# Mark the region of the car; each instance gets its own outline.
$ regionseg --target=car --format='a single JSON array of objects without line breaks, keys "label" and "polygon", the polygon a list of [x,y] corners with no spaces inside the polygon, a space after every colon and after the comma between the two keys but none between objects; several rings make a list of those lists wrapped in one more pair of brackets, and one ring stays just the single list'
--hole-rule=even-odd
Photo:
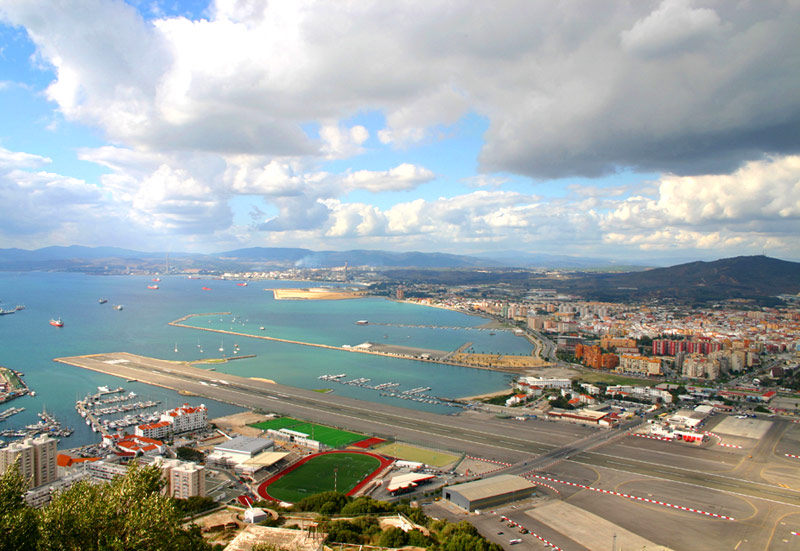
[{"label": "car", "polygon": [[517,543],[522,543],[523,540],[519,538],[517,538],[509,540],[509,544],[512,545],[519,544]]},{"label": "car", "polygon": [[498,530],[497,535],[503,535],[504,533],[503,531],[499,531]]}]

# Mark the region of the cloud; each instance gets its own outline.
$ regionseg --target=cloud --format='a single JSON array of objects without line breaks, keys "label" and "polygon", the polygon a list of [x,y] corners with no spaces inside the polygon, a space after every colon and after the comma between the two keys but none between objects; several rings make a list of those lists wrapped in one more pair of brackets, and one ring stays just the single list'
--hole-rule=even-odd
[{"label": "cloud", "polygon": [[51,159],[37,155],[23,152],[16,152],[10,151],[0,146],[0,170],[4,169],[23,168],[37,168],[52,163]]},{"label": "cloud", "polygon": [[346,175],[341,180],[347,190],[362,189],[376,193],[383,191],[401,191],[414,189],[419,185],[433,180],[435,176],[433,172],[423,167],[407,163],[403,163],[394,168],[384,171],[359,170]]},{"label": "cloud", "polygon": [[[77,6],[33,0],[8,0],[0,10],[4,20],[26,27],[41,60],[54,68],[57,77],[46,93],[67,119],[99,127],[116,143],[151,151],[201,151],[227,155],[307,156],[338,159],[360,153],[367,129],[344,127],[342,121],[364,110],[382,111],[387,125],[376,133],[381,142],[405,148],[426,139],[437,126],[452,124],[471,111],[490,121],[480,159],[483,172],[510,172],[540,178],[607,175],[623,167],[680,174],[724,173],[766,154],[796,153],[800,147],[800,76],[797,72],[796,9],[791,3],[639,2],[607,5],[524,0],[492,6],[440,2],[396,5],[383,3],[215,1],[204,20],[165,16],[147,22],[133,7],[118,1],[88,0]],[[320,141],[309,138],[302,127],[311,121],[321,124]]]},{"label": "cloud", "polygon": [[689,0],[664,0],[656,10],[636,22],[632,28],[621,33],[621,42],[624,50],[635,55],[641,55],[646,57],[664,55],[679,52],[687,51],[720,33],[721,29],[721,20],[713,9],[705,8],[691,8]]}]

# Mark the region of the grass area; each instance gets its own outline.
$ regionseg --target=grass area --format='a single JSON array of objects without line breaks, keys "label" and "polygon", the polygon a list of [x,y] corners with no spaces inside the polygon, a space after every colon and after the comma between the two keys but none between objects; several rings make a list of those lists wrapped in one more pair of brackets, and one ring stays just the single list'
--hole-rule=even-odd
[{"label": "grass area", "polygon": [[313,389],[314,392],[323,393],[327,393],[332,392],[333,389],[327,388],[323,388],[319,389]]},{"label": "grass area", "polygon": [[507,393],[504,394],[487,398],[481,399],[482,402],[495,405],[505,405],[507,399],[515,395],[515,393]]},{"label": "grass area", "polygon": [[[364,478],[374,471],[380,466],[380,462],[377,458],[359,454],[335,453],[315,457],[271,484],[267,490],[273,498],[292,503],[321,492],[336,490],[346,494]],[[334,470],[336,470],[336,485],[334,489]]]},{"label": "grass area", "polygon": [[253,424],[249,426],[263,430],[273,429],[278,430],[285,428],[310,435],[313,439],[323,443],[334,448],[339,448],[364,439],[365,435],[345,431],[326,426],[313,423],[309,423],[288,417],[279,417],[279,418]]},{"label": "grass area", "polygon": [[591,383],[605,383],[611,385],[629,385],[654,386],[660,382],[632,377],[628,377],[614,374],[595,371],[581,371],[579,377],[582,382]]},{"label": "grass area", "polygon": [[16,390],[20,390],[26,388],[22,382],[18,376],[14,372],[9,369],[4,367],[0,367],[0,377],[4,378],[9,384],[12,389]]},{"label": "grass area", "polygon": [[460,456],[444,452],[436,451],[401,443],[387,443],[383,445],[375,448],[371,451],[387,456],[398,458],[402,460],[419,462],[434,466],[441,467],[449,464],[457,460]]}]

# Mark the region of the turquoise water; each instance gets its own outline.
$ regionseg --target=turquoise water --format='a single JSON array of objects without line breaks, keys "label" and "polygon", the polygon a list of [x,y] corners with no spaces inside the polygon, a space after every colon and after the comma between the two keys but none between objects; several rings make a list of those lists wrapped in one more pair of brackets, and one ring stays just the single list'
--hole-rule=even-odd
[{"label": "turquoise water", "polygon": [[[0,273],[0,307],[9,308],[24,303],[26,310],[0,317],[0,365],[24,372],[27,383],[38,394],[3,404],[0,408],[23,406],[26,411],[0,423],[0,430],[37,422],[36,413],[44,407],[77,432],[61,441],[60,447],[71,447],[99,441],[74,411],[74,401],[102,385],[123,386],[147,399],[162,400],[161,409],[185,403],[208,405],[211,418],[242,411],[237,407],[138,383],[128,383],[120,379],[53,362],[55,357],[122,351],[165,359],[188,360],[232,356],[236,343],[239,356],[254,354],[254,358],[241,359],[217,366],[217,372],[271,379],[283,384],[305,388],[332,388],[335,393],[365,400],[452,414],[454,409],[381,396],[378,391],[317,380],[321,374],[346,373],[348,378],[369,377],[372,385],[392,381],[400,384],[398,391],[426,385],[433,396],[456,397],[507,388],[509,375],[494,372],[301,346],[169,326],[168,322],[190,313],[231,312],[227,315],[191,318],[193,325],[338,346],[368,341],[451,351],[470,341],[475,352],[531,353],[528,341],[504,331],[491,332],[474,329],[486,320],[456,312],[373,298],[339,301],[275,301],[267,288],[300,286],[299,282],[275,281],[252,282],[246,287],[237,286],[235,281],[162,277],[157,290],[149,290],[150,276],[90,276],[79,273]],[[56,329],[48,324],[51,317],[62,317],[65,327]],[[423,325],[445,327],[449,329],[405,327],[397,325]],[[355,320],[370,319],[370,325],[358,326]],[[124,304],[122,312],[111,309],[112,304]],[[98,305],[99,297],[108,299],[108,304]]]}]

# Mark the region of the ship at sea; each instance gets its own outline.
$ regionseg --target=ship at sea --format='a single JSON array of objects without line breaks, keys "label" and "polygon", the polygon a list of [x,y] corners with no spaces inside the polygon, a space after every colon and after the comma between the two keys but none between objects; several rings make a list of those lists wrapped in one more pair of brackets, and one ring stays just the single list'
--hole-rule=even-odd
[{"label": "ship at sea", "polygon": [[108,302],[108,300],[104,298],[102,298],[98,300],[99,305],[100,304],[104,304]]},{"label": "ship at sea", "polygon": [[148,285],[147,288],[152,290],[156,290],[159,289],[159,286],[156,284],[152,285]]},{"label": "ship at sea", "polygon": [[115,310],[123,310],[124,306],[121,304],[117,305],[113,305],[112,308]]},{"label": "ship at sea", "polygon": [[237,283],[237,286],[246,286],[249,284],[246,282],[240,282],[242,283]]},{"label": "ship at sea", "polygon": [[63,327],[64,324],[61,318],[54,318],[49,321],[50,325],[57,327]]}]

